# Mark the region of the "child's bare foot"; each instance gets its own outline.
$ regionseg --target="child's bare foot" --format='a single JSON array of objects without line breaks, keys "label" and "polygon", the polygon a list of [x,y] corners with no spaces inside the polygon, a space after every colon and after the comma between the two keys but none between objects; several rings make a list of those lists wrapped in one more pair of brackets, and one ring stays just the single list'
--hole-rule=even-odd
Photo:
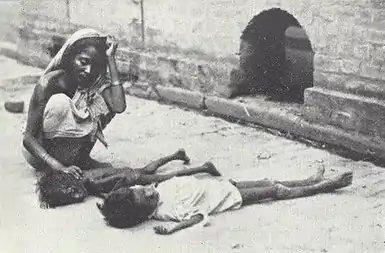
[{"label": "child's bare foot", "polygon": [[184,161],[184,164],[188,164],[190,163],[190,159],[187,155],[184,149],[180,149],[175,153],[175,157],[176,156],[178,160],[180,160]]},{"label": "child's bare foot", "polygon": [[207,171],[207,173],[208,173],[213,176],[221,176],[221,173],[216,169],[215,165],[211,162],[207,162],[203,164],[203,167],[206,167]]},{"label": "child's bare foot", "polygon": [[346,172],[337,176],[333,177],[334,178],[328,179],[332,182],[334,182],[336,189],[342,188],[348,186],[352,184],[353,177],[353,173],[351,170],[350,172]]},{"label": "child's bare foot", "polygon": [[318,192],[331,192],[338,189],[343,188],[352,184],[353,174],[352,172],[346,172],[344,173],[328,179],[324,179],[324,180],[314,185],[318,190]]},{"label": "child's bare foot", "polygon": [[323,166],[320,168],[318,168],[317,173],[309,178],[309,180],[314,181],[312,182],[316,183],[320,182],[326,178],[324,178],[325,168]]}]

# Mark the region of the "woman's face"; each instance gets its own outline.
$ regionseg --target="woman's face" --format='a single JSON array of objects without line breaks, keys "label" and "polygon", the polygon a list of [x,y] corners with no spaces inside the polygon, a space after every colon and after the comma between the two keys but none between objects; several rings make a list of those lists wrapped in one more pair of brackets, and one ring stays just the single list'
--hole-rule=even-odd
[{"label": "woman's face", "polygon": [[73,74],[76,80],[78,81],[79,85],[85,88],[89,87],[96,79],[101,72],[104,66],[102,58],[97,50],[94,46],[87,46],[82,50],[74,56],[74,59],[72,63]]}]

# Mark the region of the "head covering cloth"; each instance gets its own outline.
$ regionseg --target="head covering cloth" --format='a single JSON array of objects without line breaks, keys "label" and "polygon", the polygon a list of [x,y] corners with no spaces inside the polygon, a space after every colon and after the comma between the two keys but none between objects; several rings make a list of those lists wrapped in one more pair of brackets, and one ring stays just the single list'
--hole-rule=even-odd
[{"label": "head covering cloth", "polygon": [[105,41],[108,35],[102,33],[96,30],[90,28],[87,28],[79,30],[70,36],[70,37],[61,48],[55,56],[50,62],[46,69],[44,71],[44,75],[52,71],[54,71],[62,68],[64,62],[63,61],[68,59],[64,57],[74,44],[80,40],[88,38],[91,38],[103,41]]}]

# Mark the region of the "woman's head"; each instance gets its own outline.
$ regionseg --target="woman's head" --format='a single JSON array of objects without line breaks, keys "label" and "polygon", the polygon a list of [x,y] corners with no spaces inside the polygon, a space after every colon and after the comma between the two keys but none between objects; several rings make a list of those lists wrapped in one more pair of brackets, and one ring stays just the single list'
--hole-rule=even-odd
[{"label": "woman's head", "polygon": [[107,47],[105,38],[99,37],[92,37],[88,38],[85,38],[78,40],[69,47],[65,52],[62,59],[63,65],[62,67],[77,81],[80,86],[86,88],[93,84],[100,74],[105,74],[106,70],[107,63],[105,54]]},{"label": "woman's head", "polygon": [[102,205],[97,204],[97,206],[105,218],[108,224],[114,227],[121,228],[127,228],[132,227],[141,223],[148,219],[151,214],[156,210],[159,200],[159,195],[155,188],[151,186],[136,186],[134,187],[126,187],[118,189],[108,194]]},{"label": "woman's head", "polygon": [[91,28],[85,28],[77,31],[69,37],[62,47],[52,60],[44,71],[44,75],[50,72],[61,69],[69,73],[76,83],[86,88],[93,84],[95,80],[95,76],[104,75],[107,70],[106,51],[108,47],[106,42],[108,35],[100,32]]}]

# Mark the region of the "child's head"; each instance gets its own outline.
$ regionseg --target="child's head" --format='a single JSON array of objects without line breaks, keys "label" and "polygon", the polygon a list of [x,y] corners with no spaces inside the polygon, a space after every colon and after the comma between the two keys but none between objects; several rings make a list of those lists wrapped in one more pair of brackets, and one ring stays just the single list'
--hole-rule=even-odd
[{"label": "child's head", "polygon": [[73,176],[64,172],[60,171],[55,171],[46,174],[39,179],[37,183],[37,191],[39,195],[39,199],[41,203],[41,207],[48,208],[46,207],[51,207],[51,208],[70,204],[82,202],[88,194],[86,189],[82,181],[77,179]]},{"label": "child's head", "polygon": [[105,218],[108,224],[114,227],[121,228],[125,228],[132,227],[145,221],[156,210],[159,199],[159,195],[155,188],[151,186],[136,186],[134,187],[126,187],[120,188],[108,194],[102,205],[97,204],[97,206]]}]

